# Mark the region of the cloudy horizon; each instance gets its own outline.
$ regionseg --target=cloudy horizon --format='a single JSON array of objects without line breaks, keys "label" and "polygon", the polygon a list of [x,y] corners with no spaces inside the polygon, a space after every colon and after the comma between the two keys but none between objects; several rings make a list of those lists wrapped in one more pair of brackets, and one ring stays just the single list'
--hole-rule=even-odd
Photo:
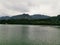
[{"label": "cloudy horizon", "polygon": [[60,14],[60,0],[0,0],[0,16],[11,16],[24,13],[33,14],[42,14],[50,16],[55,16],[59,14]]}]

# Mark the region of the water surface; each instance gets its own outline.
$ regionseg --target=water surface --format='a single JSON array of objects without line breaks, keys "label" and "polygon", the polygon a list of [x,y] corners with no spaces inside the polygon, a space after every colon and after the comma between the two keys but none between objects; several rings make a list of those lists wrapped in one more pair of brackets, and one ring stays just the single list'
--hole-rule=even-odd
[{"label": "water surface", "polygon": [[38,25],[40,26],[36,25],[0,25],[0,45],[60,45],[60,26],[46,26]]}]

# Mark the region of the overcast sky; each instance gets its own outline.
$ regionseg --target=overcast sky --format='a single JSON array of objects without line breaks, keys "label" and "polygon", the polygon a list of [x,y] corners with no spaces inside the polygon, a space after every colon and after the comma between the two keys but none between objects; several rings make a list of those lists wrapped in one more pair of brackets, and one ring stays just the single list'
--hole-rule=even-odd
[{"label": "overcast sky", "polygon": [[32,14],[43,14],[51,16],[55,16],[59,14],[60,14],[60,0],[0,0],[0,16],[10,15],[9,16],[25,13]]}]

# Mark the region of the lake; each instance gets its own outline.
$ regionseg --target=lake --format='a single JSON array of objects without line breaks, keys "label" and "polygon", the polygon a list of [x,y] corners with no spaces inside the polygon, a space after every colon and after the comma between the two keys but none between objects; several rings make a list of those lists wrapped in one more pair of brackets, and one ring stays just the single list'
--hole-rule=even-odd
[{"label": "lake", "polygon": [[60,45],[60,26],[51,26],[37,25],[0,25],[0,45]]}]

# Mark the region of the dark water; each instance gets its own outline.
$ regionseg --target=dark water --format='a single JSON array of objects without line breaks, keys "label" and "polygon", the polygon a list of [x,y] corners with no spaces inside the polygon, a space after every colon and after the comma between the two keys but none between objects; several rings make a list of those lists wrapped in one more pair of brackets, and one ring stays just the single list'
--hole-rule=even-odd
[{"label": "dark water", "polygon": [[0,25],[0,45],[60,45],[60,26],[45,26],[39,25],[41,26],[29,25]]}]

